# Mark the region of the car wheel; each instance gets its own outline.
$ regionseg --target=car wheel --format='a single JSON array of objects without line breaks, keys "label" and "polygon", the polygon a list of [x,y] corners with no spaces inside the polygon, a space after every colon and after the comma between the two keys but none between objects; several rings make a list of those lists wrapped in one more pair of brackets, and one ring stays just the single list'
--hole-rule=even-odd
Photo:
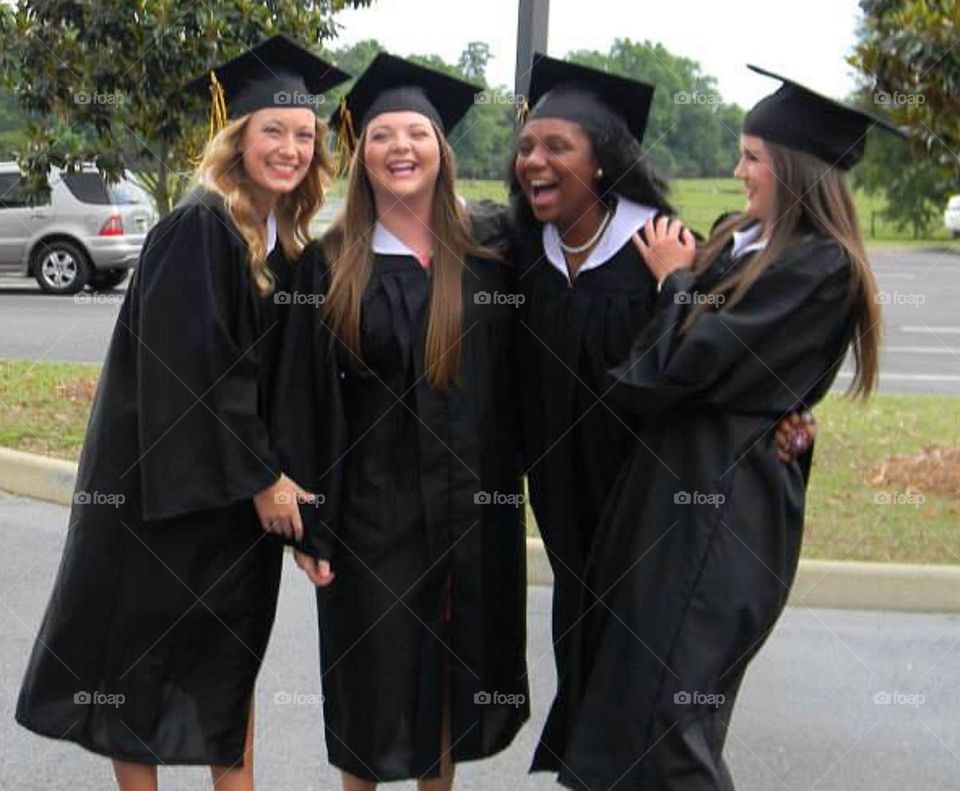
[{"label": "car wheel", "polygon": [[112,268],[114,269],[98,270],[91,277],[89,283],[92,289],[96,291],[103,291],[112,289],[121,284],[126,277],[129,269],[125,268]]},{"label": "car wheel", "polygon": [[40,242],[33,255],[33,274],[41,289],[46,293],[67,295],[77,293],[86,285],[90,278],[90,265],[85,252],[76,244],[62,239],[48,242]]}]

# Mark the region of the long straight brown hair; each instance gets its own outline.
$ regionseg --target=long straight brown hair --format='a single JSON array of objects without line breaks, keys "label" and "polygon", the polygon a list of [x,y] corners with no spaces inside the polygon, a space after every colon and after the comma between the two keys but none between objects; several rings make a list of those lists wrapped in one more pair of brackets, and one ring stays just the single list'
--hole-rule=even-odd
[{"label": "long straight brown hair", "polygon": [[[457,379],[460,363],[460,345],[463,317],[462,283],[467,254],[496,259],[496,254],[474,243],[468,214],[455,194],[455,159],[451,147],[435,125],[431,124],[439,144],[440,162],[431,216],[431,230],[437,241],[431,263],[431,293],[425,347],[426,379],[437,391],[446,392]],[[330,328],[357,358],[362,361],[360,325],[362,297],[370,279],[373,265],[372,231],[378,219],[373,192],[364,161],[365,129],[359,138],[350,166],[345,207],[323,238],[324,250],[331,267],[332,276],[324,308]]]},{"label": "long straight brown hair", "polygon": [[[879,348],[881,340],[881,311],[878,304],[876,281],[867,260],[855,206],[842,171],[809,154],[763,140],[766,150],[770,153],[776,180],[774,211],[777,218],[770,231],[766,247],[731,275],[721,280],[711,291],[727,296],[722,308],[728,309],[736,305],[769,265],[810,233],[830,237],[843,249],[851,264],[851,284],[853,296],[854,324],[853,345],[856,373],[847,393],[863,398],[867,398],[877,385]],[[754,223],[754,219],[738,215],[721,224],[699,252],[694,267],[696,274],[703,272],[718,259],[736,231],[741,230]],[[687,326],[710,306],[703,303],[692,311]]]}]

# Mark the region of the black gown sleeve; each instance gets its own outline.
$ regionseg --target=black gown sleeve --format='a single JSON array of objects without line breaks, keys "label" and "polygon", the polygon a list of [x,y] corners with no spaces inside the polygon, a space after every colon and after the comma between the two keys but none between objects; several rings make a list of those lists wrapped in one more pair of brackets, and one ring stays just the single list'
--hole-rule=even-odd
[{"label": "black gown sleeve", "polygon": [[288,542],[298,549],[316,558],[331,559],[336,548],[340,511],[343,462],[348,449],[346,421],[334,341],[327,325],[323,307],[329,273],[319,242],[309,244],[291,271],[289,302],[284,308],[283,332],[273,385],[271,431],[283,471],[296,483],[316,496],[316,503],[300,505],[305,537],[301,543]]},{"label": "black gown sleeve", "polygon": [[734,308],[703,313],[685,333],[681,327],[697,299],[696,282],[690,271],[679,271],[667,278],[656,303],[653,318],[635,342],[626,361],[611,370],[611,397],[623,406],[649,414],[678,408],[703,407],[767,414],[776,419],[792,409],[810,405],[808,398],[812,392],[825,390],[832,373],[839,366],[849,333],[851,309],[850,268],[847,258],[835,243],[823,239],[804,243],[769,266]]},{"label": "black gown sleeve", "polygon": [[146,242],[134,283],[134,327],[127,328],[135,336],[137,373],[135,398],[138,417],[139,452],[138,467],[143,519],[154,520],[225,506],[251,497],[277,480],[280,470],[260,408],[259,367],[275,326],[253,327],[256,295],[247,277],[245,248],[227,219],[209,206],[196,204],[177,211],[154,229]]}]

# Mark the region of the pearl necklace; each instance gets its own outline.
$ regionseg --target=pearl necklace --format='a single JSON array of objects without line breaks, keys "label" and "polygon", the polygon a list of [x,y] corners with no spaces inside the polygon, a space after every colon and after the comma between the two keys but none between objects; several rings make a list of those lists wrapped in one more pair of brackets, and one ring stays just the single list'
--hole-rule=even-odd
[{"label": "pearl necklace", "polygon": [[576,254],[582,253],[594,246],[597,242],[604,231],[611,217],[611,212],[607,211],[602,221],[593,235],[583,244],[579,246],[571,246],[564,243],[561,236],[559,239],[559,244],[561,248],[565,253]]}]

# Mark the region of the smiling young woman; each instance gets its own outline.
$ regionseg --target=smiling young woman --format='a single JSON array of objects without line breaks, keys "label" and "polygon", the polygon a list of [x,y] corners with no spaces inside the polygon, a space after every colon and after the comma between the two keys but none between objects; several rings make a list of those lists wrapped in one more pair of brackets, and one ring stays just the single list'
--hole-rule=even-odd
[{"label": "smiling young woman", "polygon": [[111,759],[121,791],[155,791],[158,765],[207,764],[218,791],[252,790],[253,700],[255,682],[273,625],[282,561],[281,535],[293,539],[301,530],[297,501],[306,495],[284,472],[273,433],[271,372],[278,349],[280,313],[271,293],[306,245],[308,224],[322,203],[331,163],[320,142],[325,127],[310,110],[282,105],[279,92],[311,97],[343,81],[347,76],[280,35],[204,75],[192,88],[208,97],[212,82],[226,104],[225,126],[210,143],[196,175],[203,185],[151,231],[114,331],[84,443],[66,546],[55,586],[28,665],[17,708],[17,721],[38,734],[71,741]]},{"label": "smiling young woman", "polygon": [[[298,479],[315,491],[339,490],[337,512],[324,524],[310,522],[299,563],[312,576],[314,557],[330,558],[336,580],[317,591],[327,751],[347,791],[368,790],[383,782],[414,778],[422,791],[452,788],[455,764],[489,756],[509,745],[529,713],[525,660],[525,544],[514,361],[515,307],[499,298],[513,296],[512,270],[472,240],[470,219],[454,191],[455,162],[446,135],[472,105],[476,87],[382,53],[358,80],[331,122],[339,129],[358,129],[344,209],[318,247],[307,250],[297,289],[324,295],[322,310],[306,311],[288,326],[293,340],[316,339],[297,358],[311,361],[315,377],[333,369],[340,377],[321,420],[345,428],[336,442],[322,426],[302,431],[297,464],[308,464]],[[317,413],[317,391],[310,385],[289,389],[288,409],[299,423]]]},{"label": "smiling young woman", "polygon": [[559,781],[572,788],[609,788],[615,784],[644,791],[731,790],[735,785],[722,757],[736,699],[747,668],[775,626],[789,595],[800,555],[811,455],[784,463],[769,437],[785,413],[814,406],[828,391],[849,351],[856,365],[852,392],[865,396],[874,388],[880,325],[874,284],[844,172],[862,158],[867,129],[884,123],[785,80],[782,87],[746,114],[737,173],[747,187],[745,214],[723,222],[699,251],[684,242],[679,221],[651,221],[636,242],[646,266],[662,285],[651,319],[623,360],[608,371],[610,398],[619,408],[649,417],[612,493],[583,576],[592,606],[571,633],[571,716]]}]

